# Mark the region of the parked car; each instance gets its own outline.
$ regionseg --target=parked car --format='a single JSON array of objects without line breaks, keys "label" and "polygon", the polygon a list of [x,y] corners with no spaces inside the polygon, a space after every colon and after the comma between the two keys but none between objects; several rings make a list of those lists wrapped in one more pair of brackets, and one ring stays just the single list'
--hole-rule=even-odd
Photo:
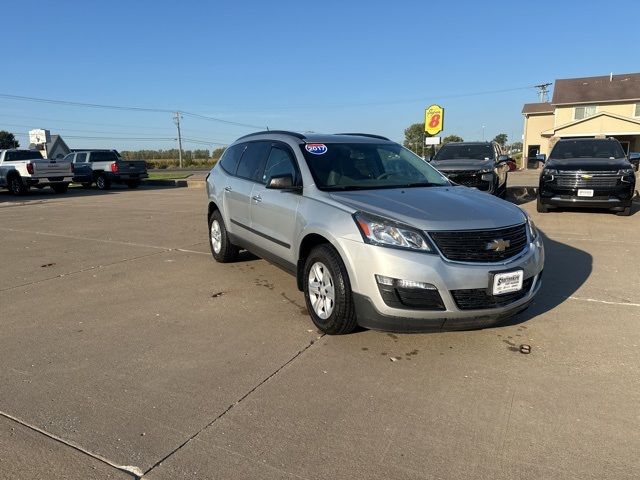
[{"label": "parked car", "polygon": [[137,188],[143,179],[148,177],[145,161],[123,160],[116,150],[88,150],[74,152],[66,156],[63,160],[72,162],[74,166],[74,182],[83,184],[84,188],[90,188],[94,182],[99,190],[108,190],[112,184],[125,184],[130,188]]},{"label": "parked car", "polygon": [[507,155],[503,154],[501,146],[495,142],[451,142],[442,146],[431,160],[431,164],[445,175],[452,181],[457,184],[475,188],[502,197],[506,196],[508,171],[515,170],[515,162]]},{"label": "parked car", "polygon": [[49,186],[57,193],[63,193],[67,191],[73,175],[73,165],[66,161],[49,160],[43,159],[42,154],[37,150],[6,149],[0,151],[0,187],[8,188],[13,195],[22,195],[27,193],[32,186],[39,189]]},{"label": "parked car", "polygon": [[580,138],[576,139],[561,139],[554,146],[548,158],[543,154],[537,158],[545,164],[540,176],[537,200],[537,212],[546,213],[551,207],[585,207],[610,209],[618,215],[629,216],[636,183],[635,169],[626,157],[623,148],[617,140],[612,138],[593,139]]},{"label": "parked car", "polygon": [[328,334],[350,333],[357,326],[394,331],[479,328],[495,324],[527,308],[541,286],[544,255],[542,240],[529,216],[518,207],[476,190],[454,185],[427,162],[395,142],[379,136],[360,134],[322,135],[272,131],[248,135],[233,142],[207,177],[209,240],[213,257],[219,262],[232,262],[243,248],[278,265],[295,275],[314,325]]}]

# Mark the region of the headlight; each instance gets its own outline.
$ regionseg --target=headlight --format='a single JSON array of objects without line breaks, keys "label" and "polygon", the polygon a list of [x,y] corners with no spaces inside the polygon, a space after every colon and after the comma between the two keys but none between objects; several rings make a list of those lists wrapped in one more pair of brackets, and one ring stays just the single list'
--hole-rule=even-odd
[{"label": "headlight", "polygon": [[363,213],[364,212],[358,212],[354,214],[354,219],[362,235],[365,242],[373,245],[418,251],[428,253],[434,253],[434,250],[424,235],[419,231],[407,226],[392,221],[387,219]]},{"label": "headlight", "polygon": [[486,168],[484,169],[480,170],[477,172],[483,174],[488,173],[493,173],[493,169],[491,168]]},{"label": "headlight", "polygon": [[535,224],[531,218],[528,214],[524,214],[526,215],[527,230],[529,235],[530,241],[534,241],[538,238],[539,232]]},{"label": "headlight", "polygon": [[619,175],[629,175],[634,174],[634,171],[636,171],[632,168],[626,168],[624,169],[620,169],[618,172]]}]

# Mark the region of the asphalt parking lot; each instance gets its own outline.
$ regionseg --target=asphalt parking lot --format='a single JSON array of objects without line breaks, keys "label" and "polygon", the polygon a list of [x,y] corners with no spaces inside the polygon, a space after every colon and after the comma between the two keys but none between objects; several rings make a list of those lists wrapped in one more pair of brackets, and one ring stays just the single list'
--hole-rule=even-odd
[{"label": "asphalt parking lot", "polygon": [[[466,479],[471,478],[638,479],[640,469],[640,204],[630,218],[595,212],[536,213],[529,189],[514,189],[512,198],[530,213],[544,234],[547,254],[543,288],[534,305],[505,326],[477,331],[405,335],[366,331],[339,337],[321,336],[313,327],[292,277],[264,261],[245,255],[237,264],[217,265],[208,254],[205,199],[203,189],[144,187],[138,190],[114,189],[108,192],[74,190],[61,197],[40,191],[18,199],[0,192],[0,229],[2,241],[0,269],[0,478],[85,479],[118,478],[183,479]],[[519,353],[520,344],[532,345],[530,355]]]}]

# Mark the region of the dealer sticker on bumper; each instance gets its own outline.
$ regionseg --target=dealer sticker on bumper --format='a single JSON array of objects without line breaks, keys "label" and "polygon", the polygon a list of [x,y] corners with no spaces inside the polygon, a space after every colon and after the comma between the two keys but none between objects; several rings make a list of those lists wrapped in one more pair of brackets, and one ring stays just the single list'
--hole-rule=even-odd
[{"label": "dealer sticker on bumper", "polygon": [[514,271],[494,274],[493,278],[492,295],[498,295],[520,291],[523,285],[523,278],[524,274],[523,270]]}]

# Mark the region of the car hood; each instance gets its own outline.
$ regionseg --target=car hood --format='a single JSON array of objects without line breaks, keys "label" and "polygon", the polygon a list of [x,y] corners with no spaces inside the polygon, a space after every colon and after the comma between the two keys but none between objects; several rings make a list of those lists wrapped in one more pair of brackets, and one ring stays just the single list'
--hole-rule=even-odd
[{"label": "car hood", "polygon": [[485,193],[464,186],[441,187],[405,188],[338,192],[334,192],[329,195],[333,200],[355,211],[361,211],[377,215],[401,222],[422,230],[459,230],[499,228],[522,223],[525,219],[523,212],[517,206]]},{"label": "car hood", "polygon": [[604,171],[617,170],[625,168],[631,168],[631,164],[624,158],[618,159],[588,158],[580,158],[578,159],[550,159],[544,164],[544,168],[549,169],[553,169],[575,171]]},{"label": "car hood", "polygon": [[494,165],[492,160],[462,159],[455,159],[457,160],[432,161],[431,165],[442,172],[445,173],[449,171],[457,171],[466,170],[475,171],[483,169],[493,169]]}]

